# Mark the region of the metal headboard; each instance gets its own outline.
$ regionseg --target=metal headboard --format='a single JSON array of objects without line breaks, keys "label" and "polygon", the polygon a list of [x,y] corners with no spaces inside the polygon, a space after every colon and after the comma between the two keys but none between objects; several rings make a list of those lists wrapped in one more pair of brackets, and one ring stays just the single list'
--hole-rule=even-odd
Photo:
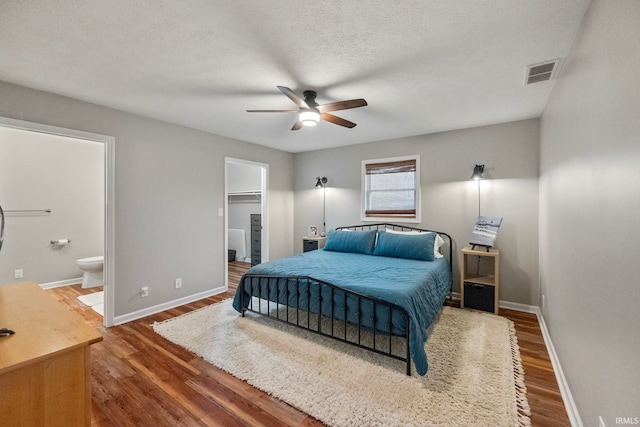
[{"label": "metal headboard", "polygon": [[390,229],[396,231],[413,231],[434,232],[446,239],[444,244],[448,244],[449,254],[448,258],[451,272],[453,272],[453,242],[451,237],[449,234],[435,230],[424,229],[408,226],[386,223],[377,223],[375,224],[364,224],[358,225],[337,227],[336,230],[346,229],[355,230],[381,230]]}]

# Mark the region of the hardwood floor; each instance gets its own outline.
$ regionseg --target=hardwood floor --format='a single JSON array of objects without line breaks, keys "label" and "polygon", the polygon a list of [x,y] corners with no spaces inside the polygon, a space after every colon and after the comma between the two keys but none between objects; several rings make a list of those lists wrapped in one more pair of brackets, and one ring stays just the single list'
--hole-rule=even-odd
[{"label": "hardwood floor", "polygon": [[[323,426],[319,421],[262,392],[209,364],[186,350],[165,340],[153,332],[152,322],[165,320],[231,297],[248,264],[234,261],[229,266],[229,291],[221,294],[108,329],[102,327],[102,317],[77,300],[77,296],[93,291],[75,285],[51,289],[47,291],[98,329],[104,337],[103,341],[92,346],[92,426],[303,426]],[[570,426],[537,319],[535,315],[511,310],[501,310],[500,314],[514,321],[523,363],[533,426]]]}]

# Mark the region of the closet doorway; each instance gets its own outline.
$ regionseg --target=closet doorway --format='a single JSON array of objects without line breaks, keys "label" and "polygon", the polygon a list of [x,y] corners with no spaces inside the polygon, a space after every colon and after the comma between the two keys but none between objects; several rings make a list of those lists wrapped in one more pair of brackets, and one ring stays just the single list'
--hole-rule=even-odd
[{"label": "closet doorway", "polygon": [[268,196],[267,192],[268,184],[268,165],[252,161],[225,157],[225,206],[224,211],[225,243],[224,252],[227,256],[225,260],[225,286],[228,290],[229,270],[228,262],[242,262],[252,266],[269,260],[268,248]]}]

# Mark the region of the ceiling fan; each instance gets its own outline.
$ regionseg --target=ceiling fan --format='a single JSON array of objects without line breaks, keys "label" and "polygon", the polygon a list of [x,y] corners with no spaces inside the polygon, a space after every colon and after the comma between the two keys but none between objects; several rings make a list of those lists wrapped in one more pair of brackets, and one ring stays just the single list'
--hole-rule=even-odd
[{"label": "ceiling fan", "polygon": [[362,98],[335,102],[320,105],[315,101],[317,93],[311,90],[304,91],[304,100],[295,94],[290,88],[282,86],[277,86],[280,91],[294,102],[300,108],[296,110],[247,110],[247,112],[294,112],[299,113],[298,119],[294,124],[291,130],[298,130],[305,126],[316,126],[320,119],[348,128],[353,128],[357,124],[329,113],[334,111],[343,110],[361,107],[368,105],[366,101]]}]

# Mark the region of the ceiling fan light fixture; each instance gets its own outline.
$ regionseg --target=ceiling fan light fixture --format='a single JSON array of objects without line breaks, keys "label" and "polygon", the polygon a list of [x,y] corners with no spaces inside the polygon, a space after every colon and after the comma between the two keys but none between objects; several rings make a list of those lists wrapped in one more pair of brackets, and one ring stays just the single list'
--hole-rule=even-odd
[{"label": "ceiling fan light fixture", "polygon": [[320,106],[315,100],[317,95],[316,91],[308,90],[304,91],[304,99],[300,98],[289,88],[281,86],[276,87],[293,102],[299,108],[296,110],[247,110],[247,112],[298,113],[298,117],[291,130],[296,131],[304,127],[317,126],[321,119],[326,121],[349,129],[354,128],[357,124],[350,121],[329,113],[336,111],[350,109],[367,106],[369,104],[362,98],[327,103]]},{"label": "ceiling fan light fixture", "polygon": [[300,123],[304,126],[314,126],[318,125],[320,119],[320,115],[317,111],[309,109],[302,109],[299,114],[299,119]]}]

